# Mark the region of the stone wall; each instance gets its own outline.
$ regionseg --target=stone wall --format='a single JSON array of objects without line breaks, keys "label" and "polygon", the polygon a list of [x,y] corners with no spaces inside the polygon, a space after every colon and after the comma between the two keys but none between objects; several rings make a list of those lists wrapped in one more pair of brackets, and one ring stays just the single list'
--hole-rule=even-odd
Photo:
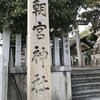
[{"label": "stone wall", "polygon": [[[8,91],[8,100],[27,100],[27,81],[26,77],[27,79],[27,74],[25,73],[23,74],[9,74],[9,78]],[[51,92],[52,99],[50,100],[70,100],[72,99],[67,99],[67,81],[66,72],[52,72],[51,75],[51,88],[52,94]]]},{"label": "stone wall", "polygon": [[26,81],[27,83],[26,78],[26,74],[9,74],[9,78],[8,87],[8,100],[27,100],[27,92],[26,94],[27,90],[27,85]]}]

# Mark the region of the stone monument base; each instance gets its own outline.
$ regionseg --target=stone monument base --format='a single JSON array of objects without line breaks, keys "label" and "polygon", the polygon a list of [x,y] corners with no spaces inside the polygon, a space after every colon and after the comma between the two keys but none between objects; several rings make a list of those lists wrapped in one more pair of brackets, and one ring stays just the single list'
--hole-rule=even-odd
[{"label": "stone monument base", "polygon": [[93,54],[95,55],[91,55],[91,58],[90,67],[100,67],[100,54]]}]

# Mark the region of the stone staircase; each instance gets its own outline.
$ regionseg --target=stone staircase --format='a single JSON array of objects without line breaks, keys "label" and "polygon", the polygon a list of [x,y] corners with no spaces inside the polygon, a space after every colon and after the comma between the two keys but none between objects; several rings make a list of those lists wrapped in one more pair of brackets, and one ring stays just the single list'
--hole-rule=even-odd
[{"label": "stone staircase", "polygon": [[85,68],[81,68],[79,69],[73,69],[71,73],[71,76],[72,80],[71,78],[72,84],[72,100],[100,100],[100,69],[98,68],[99,69],[91,68],[92,69],[88,68],[89,69]]}]

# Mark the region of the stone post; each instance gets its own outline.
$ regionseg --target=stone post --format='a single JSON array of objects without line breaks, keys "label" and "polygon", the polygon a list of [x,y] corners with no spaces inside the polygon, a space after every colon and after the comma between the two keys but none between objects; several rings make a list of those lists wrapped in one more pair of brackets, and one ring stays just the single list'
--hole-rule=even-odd
[{"label": "stone post", "polygon": [[59,45],[59,37],[54,37],[53,42],[54,42],[53,49],[53,66],[60,66],[60,58]]},{"label": "stone post", "polygon": [[100,22],[98,28],[98,29],[95,34],[97,37],[98,37],[96,42],[94,46],[93,47],[93,51],[91,56],[91,60],[90,64],[91,62],[91,67],[100,67]]},{"label": "stone post", "polygon": [[62,62],[62,65],[66,67],[66,69],[65,67],[66,71],[71,70],[71,62],[70,53],[70,49],[69,38],[69,34],[68,34],[63,31],[62,31],[61,35],[61,39],[62,43],[61,42],[62,46],[61,44],[62,48],[61,46],[62,51],[61,54],[62,54],[61,58]]},{"label": "stone post", "polygon": [[10,30],[8,29],[4,29],[3,32],[3,40],[2,53],[4,56],[4,62],[8,62],[9,60],[9,54],[10,50],[9,52],[10,48]]},{"label": "stone post", "polygon": [[82,65],[85,66],[85,61],[84,54],[82,54]]},{"label": "stone post", "polygon": [[4,68],[3,59],[3,55],[0,55],[0,100],[4,100],[3,97],[4,99],[3,90],[3,83],[4,85],[3,80],[3,66]]},{"label": "stone post", "polygon": [[65,82],[67,87],[66,94],[67,92],[66,96],[66,100],[71,100],[72,98],[71,85],[71,77],[70,73],[71,69],[71,64],[70,51],[69,37],[69,34],[64,32],[63,30],[61,35],[63,36],[61,36],[62,44],[62,64],[64,65],[65,69],[64,71],[66,71],[65,74],[65,79],[66,77]]},{"label": "stone post", "polygon": [[27,100],[51,100],[51,89],[50,68],[50,46],[49,31],[49,27],[48,10],[48,0],[28,0],[28,52],[27,50],[28,56],[28,61],[27,68],[28,66],[27,77]]},{"label": "stone post", "polygon": [[66,97],[67,94],[66,89],[66,84],[65,79],[66,81],[65,76],[63,73],[65,72],[52,72],[51,75],[51,81],[52,95],[52,100],[67,100]]},{"label": "stone post", "polygon": [[69,39],[68,34],[65,34],[65,33],[63,30],[61,34],[62,35],[61,40],[62,41],[61,44],[62,53],[61,54],[62,58],[60,59],[62,59],[62,63],[63,65],[58,67],[58,66],[53,68],[52,71],[51,77],[52,89],[52,100],[72,100],[71,84],[71,77],[70,73],[71,69],[71,63],[70,54]]},{"label": "stone post", "polygon": [[4,75],[3,82],[4,82],[3,85],[4,91],[3,89],[4,100],[7,100],[7,96],[8,86],[8,67],[9,59],[10,45],[10,30],[8,29],[4,29],[3,32],[3,40],[2,53],[4,57],[4,70],[3,77]]},{"label": "stone post", "polygon": [[80,40],[79,31],[80,30],[76,29],[73,31],[75,32],[76,42],[77,50],[78,62],[79,66],[82,66],[82,61],[81,48]]},{"label": "stone post", "polygon": [[52,41],[50,41],[50,52],[51,58],[50,56],[51,60],[51,64],[50,64],[52,68],[53,64],[52,55],[52,46],[51,45]]},{"label": "stone post", "polygon": [[72,66],[74,66],[74,54],[72,54]]},{"label": "stone post", "polygon": [[15,66],[13,65],[14,61],[13,60],[12,49],[10,51],[10,57],[9,64],[10,68],[13,68]]},{"label": "stone post", "polygon": [[71,77],[70,72],[66,72],[62,71],[63,72],[52,72],[51,77],[51,81],[52,85],[51,83],[52,87],[52,100],[72,100],[71,84]]},{"label": "stone post", "polygon": [[27,40],[28,40],[26,35],[26,44],[25,55],[25,64],[27,67]]},{"label": "stone post", "polygon": [[15,67],[21,67],[21,34],[16,34],[16,44],[15,57]]}]

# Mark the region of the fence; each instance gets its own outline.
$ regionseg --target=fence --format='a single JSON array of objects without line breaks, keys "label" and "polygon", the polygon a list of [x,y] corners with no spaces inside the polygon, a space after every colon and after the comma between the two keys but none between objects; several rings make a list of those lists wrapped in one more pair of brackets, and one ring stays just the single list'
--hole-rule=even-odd
[{"label": "fence", "polygon": [[[67,37],[69,37],[67,33],[66,35],[63,31],[62,34],[60,38],[58,37],[53,37],[53,40],[49,41],[52,43],[50,43],[51,53],[51,67],[52,71],[60,71],[67,70],[71,70],[70,54],[69,38]],[[18,71],[22,70],[24,71],[26,70],[27,62],[27,42],[24,42],[24,45],[22,45],[23,43],[22,44],[23,39],[22,39],[20,34],[16,34],[15,44],[16,45],[11,48],[15,48],[15,61],[14,59],[14,55],[12,58],[12,49],[11,52],[11,56],[9,56],[13,59],[12,60],[11,62],[16,61],[12,64],[11,65],[13,66],[10,71],[13,72],[16,70]]]},{"label": "fence", "polygon": [[[10,73],[26,73],[27,71],[27,66],[28,68],[27,63],[27,39],[22,39],[22,38],[21,34],[16,34],[15,37],[16,35],[15,39],[12,40],[15,41],[15,45],[10,45],[10,30],[7,29],[3,31],[3,38],[2,55],[0,55],[0,81],[1,79],[0,86],[0,100],[7,100],[7,96],[8,82],[8,71],[10,71]],[[70,47],[69,40],[69,36],[70,35],[66,34],[63,30],[60,37],[53,37],[53,40],[50,41],[51,57],[51,71],[55,71],[53,72],[59,71],[63,72],[64,71],[70,71],[71,69],[71,64]]]}]

